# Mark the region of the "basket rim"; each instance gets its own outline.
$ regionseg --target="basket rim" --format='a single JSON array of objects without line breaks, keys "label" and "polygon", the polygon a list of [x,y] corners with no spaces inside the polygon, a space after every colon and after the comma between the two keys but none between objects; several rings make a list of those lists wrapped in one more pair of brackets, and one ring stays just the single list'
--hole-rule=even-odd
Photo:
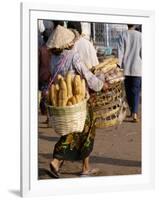
[{"label": "basket rim", "polygon": [[80,102],[73,105],[67,106],[53,106],[46,103],[46,105],[47,107],[59,110],[67,108],[66,109],[77,107],[87,102],[87,99],[85,99]]}]

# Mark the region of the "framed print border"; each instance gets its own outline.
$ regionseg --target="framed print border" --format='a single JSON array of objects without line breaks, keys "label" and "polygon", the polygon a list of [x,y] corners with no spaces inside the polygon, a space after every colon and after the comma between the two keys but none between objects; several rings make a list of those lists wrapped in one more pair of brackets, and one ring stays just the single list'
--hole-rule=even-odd
[{"label": "framed print border", "polygon": [[[68,6],[66,5],[57,5],[25,3],[21,3],[21,196],[39,196],[61,194],[61,189],[64,194],[76,194],[81,193],[115,191],[123,190],[146,189],[153,188],[155,175],[154,164],[155,143],[154,116],[154,111],[155,109],[153,100],[154,98],[154,71],[148,66],[154,66],[154,55],[153,51],[154,47],[154,11],[133,10],[109,9],[104,6],[101,8]],[[37,114],[38,110],[37,101],[37,84],[38,80],[37,65],[37,19],[46,19],[71,20],[73,16],[73,20],[85,21],[119,23],[133,23],[142,24],[143,30],[143,39],[142,46],[143,64],[144,68],[143,73],[143,83],[142,88],[143,102],[142,109],[143,113],[142,122],[142,175],[136,175],[90,178],[81,179],[79,178],[74,179],[42,180],[38,180],[38,175],[37,142]]]}]

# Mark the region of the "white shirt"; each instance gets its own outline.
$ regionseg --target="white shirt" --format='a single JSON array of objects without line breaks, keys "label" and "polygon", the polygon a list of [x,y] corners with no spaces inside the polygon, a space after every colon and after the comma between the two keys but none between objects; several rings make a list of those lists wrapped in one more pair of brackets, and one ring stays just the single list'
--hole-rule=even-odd
[{"label": "white shirt", "polygon": [[118,52],[119,64],[124,70],[124,75],[127,76],[141,76],[142,70],[141,49],[142,45],[141,36],[141,32],[134,30],[129,30],[122,33],[119,38],[118,48]]},{"label": "white shirt", "polygon": [[44,25],[43,20],[38,20],[38,28],[40,32],[40,33],[44,32],[45,28]]},{"label": "white shirt", "polygon": [[82,31],[82,35],[83,34],[85,39],[90,40],[91,28],[91,24],[87,22],[81,22]]},{"label": "white shirt", "polygon": [[98,65],[99,63],[96,53],[96,51],[92,43],[88,40],[83,37],[80,37],[79,40],[76,41],[74,47],[75,50],[79,53],[81,61],[85,64],[88,69],[90,69],[94,66]]}]

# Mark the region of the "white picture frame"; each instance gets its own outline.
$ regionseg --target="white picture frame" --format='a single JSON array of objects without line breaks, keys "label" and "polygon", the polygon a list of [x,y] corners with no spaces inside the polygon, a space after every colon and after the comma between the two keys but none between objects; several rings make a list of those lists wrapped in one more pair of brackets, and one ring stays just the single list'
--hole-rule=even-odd
[{"label": "white picture frame", "polygon": [[[22,3],[21,6],[21,195],[26,197],[31,196],[39,196],[65,194],[91,193],[112,191],[142,189],[149,189],[154,187],[155,177],[154,171],[155,161],[154,156],[155,150],[154,109],[154,80],[155,74],[150,66],[154,66],[154,56],[153,52],[154,46],[154,11],[109,9],[104,5],[101,7],[81,7],[63,5],[63,7],[53,4],[44,4]],[[100,22],[119,23],[123,23],[142,24],[142,51],[143,61],[142,94],[143,98],[142,107],[142,174],[138,175],[120,176],[108,177],[88,178],[82,179],[78,178],[74,179],[42,180],[38,180],[38,154],[37,150],[38,144],[37,138],[38,130],[37,117],[38,107],[37,84],[38,80],[37,63],[37,19],[46,19],[69,20]]]}]

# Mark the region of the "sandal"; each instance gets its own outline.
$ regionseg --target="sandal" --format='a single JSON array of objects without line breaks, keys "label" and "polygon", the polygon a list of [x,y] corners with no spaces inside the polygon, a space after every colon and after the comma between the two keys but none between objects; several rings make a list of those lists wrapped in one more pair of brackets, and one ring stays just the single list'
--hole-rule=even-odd
[{"label": "sandal", "polygon": [[140,121],[139,118],[133,118],[132,122],[136,123]]},{"label": "sandal", "polygon": [[137,114],[135,113],[132,114],[133,120],[132,121],[136,123],[137,122],[139,122],[139,119]]},{"label": "sandal", "polygon": [[88,177],[96,175],[99,173],[99,169],[96,168],[83,172],[80,173],[80,177]]},{"label": "sandal", "polygon": [[50,162],[50,169],[52,174],[55,178],[59,178],[60,177],[58,172],[52,164]]}]

